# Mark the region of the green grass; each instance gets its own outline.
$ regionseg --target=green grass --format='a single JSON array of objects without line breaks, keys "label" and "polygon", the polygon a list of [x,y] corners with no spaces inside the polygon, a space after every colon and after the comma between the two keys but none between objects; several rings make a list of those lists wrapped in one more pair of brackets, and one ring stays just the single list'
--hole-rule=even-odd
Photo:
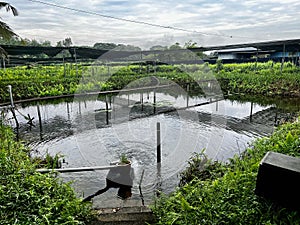
[{"label": "green grass", "polygon": [[25,67],[18,67],[3,69],[0,70],[0,102],[4,102],[9,101],[9,95],[7,89],[7,85],[12,85],[14,97],[14,99],[23,99],[36,97],[55,96],[93,91],[119,90],[124,88],[130,83],[132,88],[138,85],[146,86],[151,84],[151,76],[159,77],[161,84],[174,82],[186,89],[186,84],[190,84],[191,94],[197,85],[197,81],[213,79],[217,79],[224,93],[242,93],[257,94],[266,96],[300,96],[300,83],[299,68],[288,62],[284,64],[285,65],[281,73],[281,63],[261,63],[224,64],[208,65],[207,63],[200,65],[160,65],[155,67],[151,65],[112,66],[110,67],[97,65],[93,66],[65,64],[66,65],[36,66],[31,68]]},{"label": "green grass", "polygon": [[259,163],[265,154],[270,150],[297,157],[300,157],[300,122],[288,123],[279,127],[270,137],[262,138],[254,142],[252,147],[247,149],[242,156],[236,156],[227,163],[207,162],[204,171],[197,171],[196,169],[203,159],[202,155],[197,155],[191,160],[189,168],[182,175],[182,186],[169,196],[164,196],[158,200],[153,209],[159,221],[157,224],[240,224],[300,224],[300,213],[286,209],[254,194]]},{"label": "green grass", "polygon": [[40,225],[47,224],[85,224],[92,216],[91,205],[87,203],[82,203],[81,199],[77,198],[75,193],[69,184],[62,183],[54,174],[42,174],[35,172],[36,166],[32,161],[28,155],[28,150],[19,142],[14,141],[14,135],[11,129],[3,125],[0,120],[0,224]]}]

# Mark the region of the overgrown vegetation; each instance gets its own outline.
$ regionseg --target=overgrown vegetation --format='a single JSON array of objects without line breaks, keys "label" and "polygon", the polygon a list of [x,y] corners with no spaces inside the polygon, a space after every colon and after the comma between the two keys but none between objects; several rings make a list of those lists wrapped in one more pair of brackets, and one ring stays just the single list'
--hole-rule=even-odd
[{"label": "overgrown vegetation", "polygon": [[218,79],[222,79],[221,83],[222,89],[232,93],[236,93],[255,94],[267,96],[289,96],[300,97],[300,71],[298,67],[289,62],[284,64],[283,68],[281,68],[281,63],[274,63],[271,61],[267,63],[263,63],[225,64],[223,65],[221,70],[217,71],[217,68],[213,68],[217,72],[216,75]]},{"label": "overgrown vegetation", "polygon": [[169,196],[165,196],[159,199],[156,205],[153,209],[159,220],[158,224],[259,224],[300,224],[300,212],[292,211],[258,196],[254,194],[259,163],[265,154],[271,150],[296,157],[300,157],[300,122],[283,124],[269,137],[262,138],[255,141],[252,147],[247,149],[242,156],[236,156],[227,163],[221,163],[209,161],[205,164],[204,171],[198,171],[197,169],[206,158],[201,155],[197,155],[191,159],[189,167],[183,174],[181,187]]},{"label": "overgrown vegetation", "polygon": [[42,174],[35,172],[36,166],[28,156],[28,150],[19,142],[14,141],[14,135],[11,129],[0,123],[0,224],[11,224],[30,225],[35,224],[39,225],[46,224],[85,224],[90,218],[92,220],[91,205],[87,203],[83,203],[76,195],[74,191],[69,184],[62,183],[54,174]]},{"label": "overgrown vegetation", "polygon": [[[170,82],[174,82],[180,85],[185,89],[187,84],[190,84],[190,92],[199,85],[195,81],[217,79],[224,93],[240,93],[257,94],[267,96],[300,96],[300,83],[299,68],[289,62],[285,63],[282,70],[280,63],[275,63],[271,62],[265,63],[223,64],[220,62],[214,65],[203,64],[199,65],[154,65],[140,64],[125,66],[116,65],[112,66],[96,65],[92,66],[81,64],[72,64],[45,66],[25,66],[5,69],[0,70],[0,102],[9,101],[9,94],[7,90],[7,85],[12,85],[15,99],[20,99],[49,96],[54,96],[95,91],[117,90],[122,89],[131,83],[131,87],[157,85],[153,77],[159,78],[159,84],[166,84]],[[205,87],[200,85],[202,89]]]}]

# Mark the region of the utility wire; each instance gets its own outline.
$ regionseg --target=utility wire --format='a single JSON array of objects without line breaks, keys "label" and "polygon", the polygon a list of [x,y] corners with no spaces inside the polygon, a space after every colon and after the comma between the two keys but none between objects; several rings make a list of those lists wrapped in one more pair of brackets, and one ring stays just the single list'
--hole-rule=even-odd
[{"label": "utility wire", "polygon": [[122,18],[103,14],[95,12],[79,9],[69,7],[52,3],[42,1],[38,0],[28,0],[28,1],[36,3],[38,3],[49,6],[63,9],[77,12],[86,14],[99,16],[102,17],[121,21],[144,25],[161,28],[174,30],[187,32],[192,33],[196,33],[208,36],[217,36],[231,38],[248,38],[246,37],[242,37],[227,35],[214,33],[202,32],[199,31],[186,29],[177,27],[171,26],[162,25],[153,23],[135,20]]}]

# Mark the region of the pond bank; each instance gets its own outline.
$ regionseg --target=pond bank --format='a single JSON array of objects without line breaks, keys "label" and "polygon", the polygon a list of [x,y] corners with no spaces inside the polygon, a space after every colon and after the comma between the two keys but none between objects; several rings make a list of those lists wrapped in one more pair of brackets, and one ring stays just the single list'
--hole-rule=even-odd
[{"label": "pond bank", "polygon": [[241,156],[236,156],[227,163],[214,162],[210,161],[205,164],[203,172],[196,169],[205,158],[203,155],[198,155],[191,160],[189,167],[183,174],[183,179],[189,180],[182,187],[169,196],[163,196],[156,205],[152,207],[159,221],[157,224],[168,224],[172,223],[179,224],[280,224],[300,224],[300,212],[292,211],[282,207],[255,195],[254,192],[259,163],[267,151],[273,151],[297,157],[300,157],[299,144],[300,146],[300,122],[288,123],[281,126],[269,137],[257,139],[249,149]]}]

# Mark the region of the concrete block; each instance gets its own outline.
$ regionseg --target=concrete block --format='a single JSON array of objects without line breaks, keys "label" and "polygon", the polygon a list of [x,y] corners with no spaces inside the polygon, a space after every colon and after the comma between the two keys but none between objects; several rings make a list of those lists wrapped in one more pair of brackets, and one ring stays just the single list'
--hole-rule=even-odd
[{"label": "concrete block", "polygon": [[300,158],[297,158],[274,152],[270,152],[265,155],[260,164],[258,173],[257,177],[255,193],[259,196],[261,196],[271,200],[287,208],[300,211]]}]

